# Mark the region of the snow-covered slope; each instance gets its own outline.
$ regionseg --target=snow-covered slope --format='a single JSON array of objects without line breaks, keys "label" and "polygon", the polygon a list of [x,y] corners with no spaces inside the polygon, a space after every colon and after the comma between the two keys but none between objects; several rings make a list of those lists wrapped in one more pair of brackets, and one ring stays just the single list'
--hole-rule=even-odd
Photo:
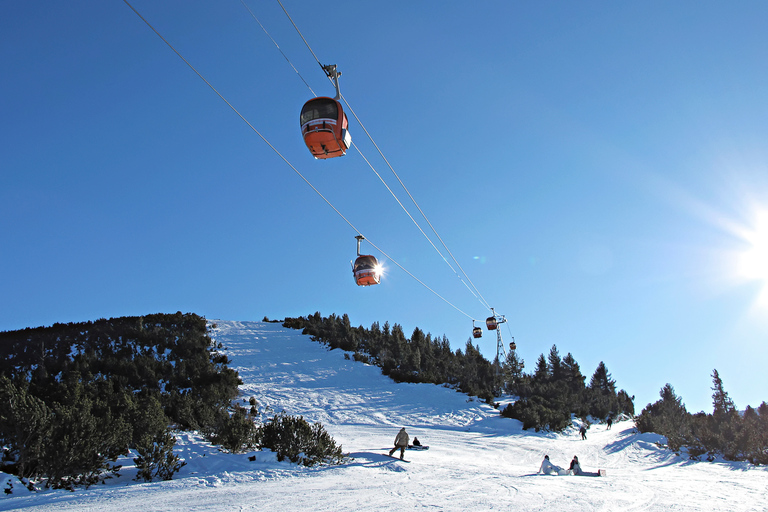
[{"label": "snow-covered slope", "polygon": [[[741,463],[690,462],[655,446],[658,436],[634,434],[632,422],[617,422],[610,431],[595,425],[584,442],[574,428],[563,435],[523,432],[518,421],[501,418],[495,409],[444,387],[424,384],[396,384],[374,367],[344,359],[342,351],[330,351],[297,332],[273,323],[216,321],[215,339],[222,342],[242,378],[242,401],[254,396],[262,406],[319,421],[355,460],[338,467],[304,468],[277,462],[271,453],[234,455],[221,453],[194,434],[180,435],[177,452],[188,462],[172,482],[137,483],[131,479],[130,459],[125,460],[124,476],[87,490],[29,493],[16,484],[13,495],[0,497],[0,510],[117,510],[121,511],[180,510],[226,511],[231,510],[422,510],[575,510],[667,510],[738,511],[768,510],[768,470]],[[607,470],[607,478],[536,475],[544,454],[563,467],[577,454],[585,471]],[[427,451],[407,451],[408,464],[385,455],[401,426],[431,448]]]}]

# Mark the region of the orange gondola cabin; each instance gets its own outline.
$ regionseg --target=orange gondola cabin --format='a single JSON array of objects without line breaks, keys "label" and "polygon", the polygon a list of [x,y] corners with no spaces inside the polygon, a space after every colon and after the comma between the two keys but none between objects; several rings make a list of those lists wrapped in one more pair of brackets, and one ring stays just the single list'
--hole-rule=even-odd
[{"label": "orange gondola cabin", "polygon": [[382,268],[377,259],[371,255],[360,255],[360,243],[365,238],[361,235],[356,236],[357,242],[357,257],[352,266],[353,275],[357,286],[367,286],[379,284],[382,272]]},{"label": "orange gondola cabin", "polygon": [[308,101],[302,108],[300,118],[301,129],[305,144],[315,158],[320,159],[326,159],[345,155],[351,144],[351,137],[347,129],[348,121],[341,104],[338,100],[327,97],[319,97]]},{"label": "orange gondola cabin", "polygon": [[335,65],[322,66],[328,77],[333,80],[336,90],[336,98],[316,97],[306,102],[301,110],[300,121],[302,136],[307,147],[316,159],[325,159],[343,156],[351,146],[351,136],[348,131],[348,120],[340,101],[341,97],[338,80],[341,75],[337,70]]},{"label": "orange gondola cabin", "polygon": [[355,261],[353,265],[353,272],[355,281],[358,286],[368,286],[378,284],[380,283],[380,268],[377,259],[371,255],[360,255]]}]

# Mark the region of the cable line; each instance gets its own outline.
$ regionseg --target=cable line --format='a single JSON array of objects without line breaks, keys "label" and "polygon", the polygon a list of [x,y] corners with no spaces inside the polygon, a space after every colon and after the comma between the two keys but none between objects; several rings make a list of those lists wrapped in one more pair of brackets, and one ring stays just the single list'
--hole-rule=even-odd
[{"label": "cable line", "polygon": [[[486,308],[490,309],[489,305],[482,296],[446,245],[440,237],[402,181],[384,156],[382,152],[345,98],[341,94],[340,96],[389,167],[438,238],[474,289],[470,288],[454,268],[404,205],[358,146],[354,145],[364,160],[386,188],[398,204],[444,261],[464,285]],[[283,11],[286,15],[317,63],[321,66],[329,80],[333,83],[333,80],[314,52],[306,39],[281,2],[277,0]],[[279,50],[280,48],[276,41],[272,38],[252,11],[243,0],[240,0],[252,16]],[[317,95],[304,79],[287,56],[280,49],[281,53],[309,89],[313,96]]]},{"label": "cable line", "polygon": [[269,33],[263,25],[258,19],[250,8],[245,2],[244,0],[240,0],[242,4],[248,11],[256,22],[257,22],[264,32],[270,39],[299,77],[301,79],[311,92],[313,96],[317,96],[313,90],[283,51],[273,37]]},{"label": "cable line", "polygon": [[[450,264],[428,236],[408,212],[388,186],[386,187],[408,215],[446,263],[468,289],[487,309],[491,309],[489,303],[487,302],[456,259],[425,214],[381,150],[350,105],[342,95],[342,99],[348,108],[391,171],[395,176],[435,235],[469,282],[473,288],[469,288],[462,278]],[[376,171],[377,176],[381,178]]]},{"label": "cable line", "polygon": [[[383,153],[380,148],[343,95],[340,95],[345,104],[348,108],[380,155],[405,191],[433,232],[460,270],[472,288],[470,288],[464,280],[449,263],[432,241],[394,194],[389,186],[385,184],[387,188],[400,205],[417,226],[433,247],[472,294],[483,304],[486,309],[492,309],[453,254],[447,246],[415,199]],[[301,38],[305,45],[322,69],[324,67],[304,36],[280,0],[276,0]],[[384,182],[379,173],[374,171],[382,182]],[[367,159],[365,159],[369,166],[373,167]],[[355,145],[359,152],[359,146]]]},{"label": "cable line", "polygon": [[320,67],[324,69],[324,67],[318,58],[301,32],[298,27],[293,20],[288,12],[283,5],[280,0],[276,0],[290,21],[312,55]]},{"label": "cable line", "polygon": [[[152,26],[147,19],[142,16],[127,0],[123,0],[126,5],[193,71],[219,98],[267,144],[311,189],[329,206],[357,233],[361,233],[309,180],[263,135],[199,72],[182,54]],[[449,305],[469,318],[473,318],[427,285],[413,274],[407,270],[400,264],[368,239],[369,243],[387,257],[392,262],[427,289]]]},{"label": "cable line", "polygon": [[359,232],[355,226],[313,185],[299,170],[288,161],[286,157],[259,132],[230,102],[188,61],[133,7],[127,0],[123,0],[155,34],[186,64],[201,79],[205,82],[214,93],[253,130],[278,156],[328,204],[350,227]]}]

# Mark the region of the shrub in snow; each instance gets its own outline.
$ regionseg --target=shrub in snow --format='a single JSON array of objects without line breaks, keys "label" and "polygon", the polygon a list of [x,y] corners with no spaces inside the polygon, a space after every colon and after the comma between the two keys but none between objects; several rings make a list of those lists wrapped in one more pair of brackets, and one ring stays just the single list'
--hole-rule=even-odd
[{"label": "shrub in snow", "polygon": [[[230,415],[223,411],[217,424],[216,430],[209,438],[212,443],[220,445],[224,449],[234,453],[238,453],[251,450],[258,445],[259,437],[259,430],[255,423],[255,418],[252,411],[250,412],[241,406],[235,405],[234,412]],[[254,398],[252,403],[256,403]]]},{"label": "shrub in snow", "polygon": [[141,446],[137,447],[138,456],[133,459],[138,470],[136,480],[152,481],[156,477],[165,480],[171,480],[174,473],[178,472],[187,463],[176,456],[172,451],[176,441],[171,432],[167,431],[159,435],[154,439],[145,441]]},{"label": "shrub in snow", "polygon": [[300,416],[292,416],[282,413],[275,416],[261,427],[261,446],[273,450],[277,455],[277,459],[281,461],[287,458],[292,462],[308,466],[319,464],[340,464],[343,460],[341,446],[337,446],[333,438],[328,434],[319,422],[312,425]]}]

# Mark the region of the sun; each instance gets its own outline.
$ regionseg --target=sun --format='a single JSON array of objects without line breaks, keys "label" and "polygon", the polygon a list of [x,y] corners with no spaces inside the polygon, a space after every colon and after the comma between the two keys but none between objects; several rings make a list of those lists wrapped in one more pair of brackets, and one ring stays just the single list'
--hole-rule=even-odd
[{"label": "sun", "polygon": [[754,228],[749,232],[745,234],[745,239],[749,246],[745,251],[740,254],[738,265],[739,274],[742,278],[750,280],[759,280],[768,284],[768,211],[758,213]]},{"label": "sun", "polygon": [[737,265],[737,272],[740,279],[746,281],[758,281],[760,288],[754,304],[762,311],[768,308],[768,210],[763,210],[756,215],[754,224],[751,228],[742,232],[742,237],[746,244],[746,248],[738,254]]}]

